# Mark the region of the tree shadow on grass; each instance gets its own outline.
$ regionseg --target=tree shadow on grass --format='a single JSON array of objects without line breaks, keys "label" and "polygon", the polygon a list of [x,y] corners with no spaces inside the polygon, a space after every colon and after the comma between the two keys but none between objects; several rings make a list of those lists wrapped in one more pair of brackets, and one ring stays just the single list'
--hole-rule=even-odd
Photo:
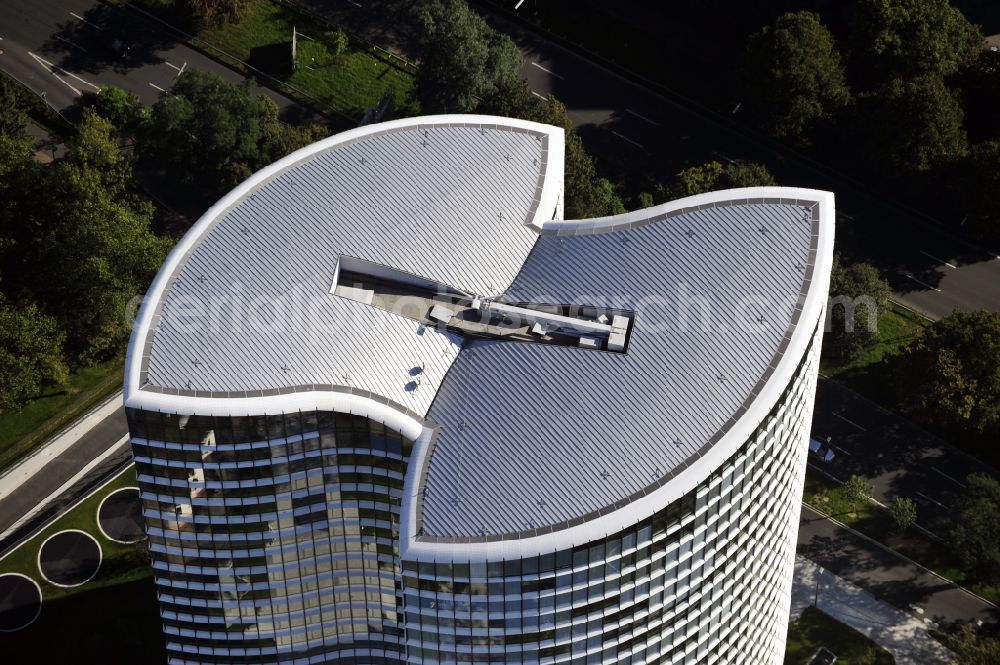
[{"label": "tree shadow on grass", "polygon": [[42,611],[37,621],[22,631],[0,636],[0,650],[6,663],[72,663],[76,665],[131,665],[135,663],[165,663],[166,656],[153,579],[148,577],[137,581],[85,591],[59,599],[43,602]]}]

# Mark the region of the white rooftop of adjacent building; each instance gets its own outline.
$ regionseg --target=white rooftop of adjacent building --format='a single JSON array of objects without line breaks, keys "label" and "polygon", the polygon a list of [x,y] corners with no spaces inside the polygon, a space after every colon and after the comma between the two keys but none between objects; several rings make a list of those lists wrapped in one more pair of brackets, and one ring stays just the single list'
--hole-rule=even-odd
[{"label": "white rooftop of adjacent building", "polygon": [[[715,193],[609,219],[562,222],[563,130],[521,121],[473,116],[412,118],[354,130],[307,147],[252,177],[210,210],[177,247],[154,284],[134,331],[126,377],[126,401],[130,406],[192,413],[247,414],[309,407],[308,395],[343,395],[336,407],[404,423],[410,436],[427,433],[412,483],[420,538],[443,543],[523,537],[563,528],[619,508],[662,485],[699,458],[746,412],[790,344],[806,300],[817,295],[810,285],[831,194],[771,187]],[[566,324],[561,314],[539,315],[529,336],[563,325],[579,328],[579,345],[479,338],[391,313],[363,288],[335,286],[340,271],[367,265],[419,283],[434,282],[516,314],[527,304],[583,305],[608,310],[607,319]],[[455,306],[445,303],[423,317],[447,322]]]}]

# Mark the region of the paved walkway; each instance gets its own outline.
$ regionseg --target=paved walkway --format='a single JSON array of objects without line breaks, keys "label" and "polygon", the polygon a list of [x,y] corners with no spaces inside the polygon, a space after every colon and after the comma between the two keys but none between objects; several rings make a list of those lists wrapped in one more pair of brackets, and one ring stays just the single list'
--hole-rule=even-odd
[{"label": "paved walkway", "polygon": [[[928,634],[925,621],[906,614],[877,599],[871,594],[803,557],[797,555],[791,603],[791,619],[796,620],[805,608],[816,603],[818,609],[864,634],[891,653],[895,658],[897,665],[951,665],[953,654]],[[835,645],[827,645],[835,651]]]},{"label": "paved walkway", "polygon": [[111,457],[128,456],[127,429],[122,402],[122,394],[118,392],[96,408],[45,444],[0,477],[0,550],[6,549],[20,532],[22,527],[36,516],[67,489],[82,479],[93,469]]}]

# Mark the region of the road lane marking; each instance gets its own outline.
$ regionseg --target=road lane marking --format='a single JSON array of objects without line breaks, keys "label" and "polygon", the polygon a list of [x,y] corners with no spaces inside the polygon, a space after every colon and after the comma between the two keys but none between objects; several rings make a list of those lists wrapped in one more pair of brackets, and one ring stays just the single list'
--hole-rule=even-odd
[{"label": "road lane marking", "polygon": [[855,422],[845,417],[839,413],[834,412],[833,415],[848,423],[853,426],[862,431],[867,432],[868,430]]},{"label": "road lane marking", "polygon": [[182,65],[177,75],[178,78],[185,71],[187,63],[186,64],[186,60]]},{"label": "road lane marking", "polygon": [[564,77],[544,67],[536,62],[532,61],[531,64],[537,68],[545,72],[562,80],[566,80]]},{"label": "road lane marking", "polygon": [[958,480],[947,474],[935,467],[931,466],[931,470],[939,474],[957,484],[963,488],[963,489],[968,487],[965,484]]},{"label": "road lane marking", "polygon": [[56,35],[56,39],[65,43],[85,53],[87,52],[87,50],[71,41],[63,38]]},{"label": "road lane marking", "polygon": [[920,253],[944,265],[953,269],[957,269],[957,266],[953,265],[953,264],[922,250],[919,250]]},{"label": "road lane marking", "polygon": [[926,288],[933,290],[937,292],[941,292],[941,289],[932,286],[918,279],[912,274],[902,270],[901,274]]},{"label": "road lane marking", "polygon": [[86,24],[91,26],[99,30],[104,30],[101,26],[95,24],[88,21],[81,16],[73,12],[69,12],[70,15]]},{"label": "road lane marking", "polygon": [[83,94],[81,90],[77,88],[60,76],[60,73],[73,78],[91,87],[100,92],[100,87],[67,71],[40,57],[29,51],[28,54],[41,65],[49,70],[52,75],[72,90],[79,96]]},{"label": "road lane marking", "polygon": [[852,454],[850,453],[844,449],[832,443],[828,442],[826,442],[826,444],[835,449],[839,451],[843,454],[849,456]]},{"label": "road lane marking", "polygon": [[916,490],[915,494],[930,502],[935,504],[940,507],[946,510],[950,510],[947,506],[936,500]]},{"label": "road lane marking", "polygon": [[178,73],[182,69],[173,64],[168,61],[164,61],[164,64],[178,71]]},{"label": "road lane marking", "polygon": [[623,140],[639,148],[643,148],[643,145],[625,136],[614,130],[611,130],[611,133]]},{"label": "road lane marking", "polygon": [[647,117],[644,116],[630,109],[626,108],[625,112],[630,114],[646,122],[655,126],[659,126],[659,123],[656,122]]},{"label": "road lane marking", "polygon": [[514,8],[515,11],[519,9],[519,7],[523,4],[524,0],[518,0],[518,1]]},{"label": "road lane marking", "polygon": [[167,92],[166,90],[159,86],[151,82],[147,83],[152,87],[162,92]]},{"label": "road lane marking", "polygon": [[543,100],[547,100],[549,99],[545,96],[533,90],[532,89],[532,94],[537,97]]}]

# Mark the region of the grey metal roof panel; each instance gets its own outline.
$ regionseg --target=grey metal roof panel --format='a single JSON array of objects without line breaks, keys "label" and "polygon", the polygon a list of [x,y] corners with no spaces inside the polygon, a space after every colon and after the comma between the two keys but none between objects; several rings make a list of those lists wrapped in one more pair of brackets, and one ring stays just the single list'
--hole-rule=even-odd
[{"label": "grey metal roof panel", "polygon": [[[698,209],[652,222],[639,218],[627,230],[578,236],[543,235],[504,296],[508,300],[622,307],[637,312],[627,354],[603,353],[574,348],[481,340],[466,346],[448,372],[427,417],[440,426],[426,465],[420,518],[424,538],[472,538],[529,531],[596,513],[665,479],[715,438],[753,393],[782,347],[806,278],[814,224],[808,203],[738,203]],[[704,304],[711,317],[707,325],[694,318]]]},{"label": "grey metal roof panel", "polygon": [[[423,415],[433,396],[433,384],[446,373],[458,340],[434,330],[422,331],[414,322],[328,294],[339,255],[347,255],[390,266],[477,293],[498,293],[509,285],[538,236],[526,224],[534,220],[544,173],[548,137],[545,133],[498,126],[484,129],[478,124],[456,123],[394,128],[318,152],[267,179],[219,216],[174,272],[154,318],[144,371],[150,386],[238,395],[292,385],[331,384],[354,386],[390,398]],[[428,364],[419,390],[404,391],[413,362]]]}]

